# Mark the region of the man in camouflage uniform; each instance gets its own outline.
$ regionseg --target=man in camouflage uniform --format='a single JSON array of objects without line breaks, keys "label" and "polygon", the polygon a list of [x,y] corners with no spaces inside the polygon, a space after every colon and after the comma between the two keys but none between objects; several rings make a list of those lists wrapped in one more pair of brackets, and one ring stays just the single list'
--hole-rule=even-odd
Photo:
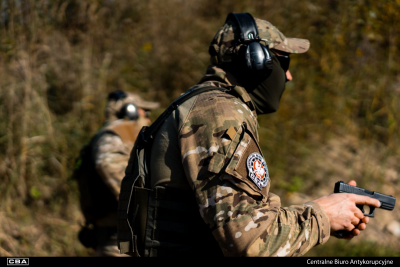
[{"label": "man in camouflage uniform", "polygon": [[[158,186],[186,190],[195,195],[200,215],[211,231],[224,256],[301,256],[316,245],[325,243],[336,231],[345,230],[349,232],[348,238],[356,237],[369,221],[354,204],[368,204],[379,207],[379,202],[373,199],[352,194],[333,194],[304,204],[282,207],[280,197],[269,191],[272,180],[268,173],[268,168],[259,145],[257,116],[277,111],[286,81],[293,80],[288,68],[288,56],[306,52],[310,45],[308,40],[285,37],[274,25],[267,21],[255,18],[262,44],[269,47],[273,55],[273,68],[272,73],[256,77],[242,71],[235,63],[237,48],[234,41],[237,37],[237,25],[232,21],[227,21],[218,31],[210,45],[211,64],[206,73],[195,88],[211,86],[218,88],[226,88],[226,92],[210,91],[191,98],[179,106],[165,121],[155,136],[150,159],[151,188]],[[135,155],[131,154],[124,181],[132,178],[135,168],[133,164]],[[197,254],[206,256],[210,254],[207,244]],[[121,192],[129,193],[130,188],[125,188],[123,180]],[[163,240],[147,242],[146,246],[151,243],[163,245]],[[286,57],[286,62],[279,57]]]},{"label": "man in camouflage uniform", "polygon": [[[117,203],[120,191],[120,185],[122,181],[132,147],[141,128],[150,124],[150,120],[148,117],[150,110],[157,108],[160,103],[144,101],[138,94],[117,90],[109,94],[107,104],[105,110],[105,121],[102,127],[93,138],[91,144],[91,158],[98,176],[98,180],[93,182],[97,185],[89,185],[89,190],[98,191],[92,194],[101,194],[93,201],[92,205],[97,205],[94,210],[101,209],[101,215],[94,215],[90,222],[95,229],[95,246],[96,256],[109,256],[113,257],[126,256],[119,253],[116,241],[116,234],[117,230],[116,215]],[[79,192],[82,194],[91,194],[87,192]]]}]

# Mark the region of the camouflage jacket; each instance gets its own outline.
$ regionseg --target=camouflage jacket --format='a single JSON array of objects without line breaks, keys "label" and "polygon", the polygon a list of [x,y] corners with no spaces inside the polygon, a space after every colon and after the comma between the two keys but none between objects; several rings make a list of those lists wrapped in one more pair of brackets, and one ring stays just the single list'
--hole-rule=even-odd
[{"label": "camouflage jacket", "polygon": [[98,135],[97,139],[92,148],[93,159],[95,163],[96,169],[103,181],[118,200],[120,190],[121,182],[125,174],[125,169],[128,163],[129,156],[138,133],[141,128],[147,125],[147,123],[144,119],[140,118],[136,121],[115,120],[106,124],[97,134]]},{"label": "camouflage jacket", "polygon": [[243,87],[231,86],[229,75],[214,66],[210,66],[198,86],[212,86],[225,87],[231,92],[212,91],[193,97],[181,105],[169,116],[156,135],[151,154],[151,187],[159,185],[192,190],[195,194],[201,216],[210,228],[225,256],[302,256],[315,245],[325,243],[330,235],[330,226],[328,217],[319,205],[313,202],[283,208],[279,197],[269,191],[271,179],[268,174],[268,169],[259,145],[257,116],[249,96]]}]

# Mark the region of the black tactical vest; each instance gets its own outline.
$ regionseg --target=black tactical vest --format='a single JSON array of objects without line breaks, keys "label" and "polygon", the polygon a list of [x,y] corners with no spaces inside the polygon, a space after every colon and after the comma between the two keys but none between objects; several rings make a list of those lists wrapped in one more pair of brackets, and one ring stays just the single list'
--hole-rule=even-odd
[{"label": "black tactical vest", "polygon": [[122,181],[118,207],[118,244],[121,254],[127,254],[134,256],[154,257],[177,256],[205,256],[209,257],[223,256],[222,252],[210,229],[203,220],[200,215],[194,193],[186,190],[157,186],[151,190],[150,185],[149,163],[151,147],[156,132],[168,116],[182,103],[188,99],[200,93],[213,90],[229,91],[229,88],[221,88],[212,86],[196,85],[173,102],[158,118],[150,127],[143,127],[138,136],[132,150],[125,176]]}]

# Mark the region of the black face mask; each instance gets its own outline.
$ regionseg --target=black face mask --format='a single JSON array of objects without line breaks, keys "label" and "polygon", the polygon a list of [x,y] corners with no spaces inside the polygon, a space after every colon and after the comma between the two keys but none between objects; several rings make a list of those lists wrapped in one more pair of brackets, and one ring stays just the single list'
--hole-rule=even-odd
[{"label": "black face mask", "polygon": [[276,112],[279,108],[280,100],[285,89],[286,78],[286,74],[282,68],[276,56],[272,60],[273,66],[272,71],[265,70],[261,73],[247,72],[239,70],[239,68],[232,67],[228,69],[235,77],[242,87],[243,86],[249,94],[255,106],[258,115]]}]

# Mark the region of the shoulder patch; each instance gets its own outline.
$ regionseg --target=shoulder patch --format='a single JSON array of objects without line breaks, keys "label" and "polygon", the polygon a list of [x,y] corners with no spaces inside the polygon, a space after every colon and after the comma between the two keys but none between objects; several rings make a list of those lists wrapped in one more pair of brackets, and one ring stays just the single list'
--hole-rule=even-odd
[{"label": "shoulder patch", "polygon": [[226,134],[231,138],[229,139],[233,140],[235,136],[237,131],[235,130],[233,126],[230,126],[228,130],[227,129]]},{"label": "shoulder patch", "polygon": [[246,163],[248,171],[248,176],[250,177],[260,190],[268,184],[269,179],[269,175],[267,165],[264,159],[260,154],[255,152],[249,155]]}]

